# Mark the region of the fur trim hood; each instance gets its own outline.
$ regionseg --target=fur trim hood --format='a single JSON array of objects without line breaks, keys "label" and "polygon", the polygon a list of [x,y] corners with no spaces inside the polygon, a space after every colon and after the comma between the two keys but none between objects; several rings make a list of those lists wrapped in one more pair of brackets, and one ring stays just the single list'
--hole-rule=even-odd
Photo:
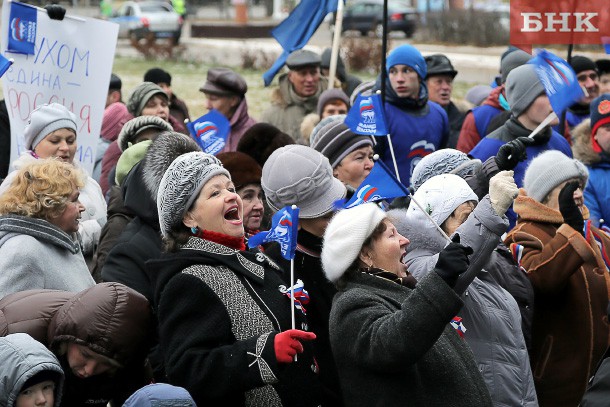
[{"label": "fur trim hood", "polygon": [[589,166],[599,163],[602,159],[600,154],[594,151],[591,138],[591,132],[590,119],[586,119],[573,129],[572,134],[572,149],[574,157],[586,165]]}]

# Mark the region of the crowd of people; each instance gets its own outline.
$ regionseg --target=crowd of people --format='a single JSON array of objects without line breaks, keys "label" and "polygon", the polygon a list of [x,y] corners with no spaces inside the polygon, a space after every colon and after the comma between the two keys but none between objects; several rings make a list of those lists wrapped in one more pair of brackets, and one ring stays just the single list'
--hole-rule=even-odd
[{"label": "crowd of people", "polygon": [[[602,406],[610,389],[608,378],[610,271],[610,91],[610,61],[574,56],[570,62],[587,95],[531,138],[530,134],[553,112],[545,89],[525,52],[510,48],[501,56],[498,80],[471,88],[463,102],[452,99],[453,82],[458,72],[445,54],[426,55],[411,45],[401,45],[388,53],[385,81],[359,82],[340,61],[335,87],[327,89],[330,52],[294,51],[269,101],[248,101],[268,104],[259,121],[248,113],[247,81],[231,68],[211,67],[201,88],[208,105],[229,119],[230,132],[224,147],[216,156],[203,152],[184,126],[190,110],[172,89],[172,75],[160,67],[148,70],[125,102],[120,77],[111,76],[93,173],[89,176],[75,159],[79,138],[75,115],[59,103],[43,104],[31,112],[23,135],[27,151],[10,164],[5,158],[0,169],[0,406],[253,406]],[[344,120],[357,95],[370,95],[384,86],[388,137],[355,134]],[[407,196],[341,209],[338,203],[357,194],[378,160],[395,169]],[[248,249],[249,238],[272,227],[273,214],[293,204],[298,208],[298,230],[294,260],[287,260],[282,245],[275,241]]]}]

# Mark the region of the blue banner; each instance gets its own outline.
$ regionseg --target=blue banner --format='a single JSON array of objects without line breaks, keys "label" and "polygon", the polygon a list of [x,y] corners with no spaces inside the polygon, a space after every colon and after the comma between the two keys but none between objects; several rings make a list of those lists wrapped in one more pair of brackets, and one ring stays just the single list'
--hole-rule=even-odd
[{"label": "blue banner", "polygon": [[11,3],[9,23],[9,31],[7,49],[8,51],[16,53],[33,55],[35,52],[34,50],[36,38],[37,18],[37,8],[13,1]]},{"label": "blue banner", "polygon": [[536,67],[536,71],[541,82],[544,87],[554,112],[559,116],[566,109],[584,96],[584,94],[573,69],[566,61],[555,55],[545,50],[540,50],[535,57],[528,61],[528,64],[532,64]]},{"label": "blue banner", "polygon": [[12,64],[13,62],[10,60],[1,55],[0,56],[0,78],[5,73]]},{"label": "blue banner", "polygon": [[349,201],[342,206],[346,209],[351,208],[367,202],[373,202],[385,199],[390,199],[410,195],[405,186],[400,183],[381,160],[377,160],[373,168],[367,177],[363,181]]},{"label": "blue banner", "polygon": [[248,239],[248,247],[252,248],[267,242],[275,241],[280,244],[282,256],[289,261],[294,258],[297,242],[298,224],[299,208],[292,209],[289,205],[278,211],[272,218],[272,225],[270,230],[260,232]]},{"label": "blue banner", "polygon": [[346,117],[344,122],[354,133],[364,135],[387,136],[388,133],[384,110],[380,95],[374,94],[367,96],[359,95],[350,109]]},{"label": "blue banner", "polygon": [[227,138],[230,132],[230,124],[228,120],[223,114],[214,109],[194,121],[187,123],[187,127],[190,133],[205,153],[215,155],[223,149],[226,143]]}]

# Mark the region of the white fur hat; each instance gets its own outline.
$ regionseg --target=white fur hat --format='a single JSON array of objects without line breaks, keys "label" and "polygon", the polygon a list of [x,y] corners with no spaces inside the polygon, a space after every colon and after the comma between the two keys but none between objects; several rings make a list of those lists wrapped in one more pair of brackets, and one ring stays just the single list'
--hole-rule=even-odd
[{"label": "white fur hat", "polygon": [[339,211],[331,220],[325,232],[321,258],[324,271],[328,280],[335,283],[345,272],[349,267],[357,258],[365,241],[386,216],[385,212],[373,203],[366,203],[352,208]]}]

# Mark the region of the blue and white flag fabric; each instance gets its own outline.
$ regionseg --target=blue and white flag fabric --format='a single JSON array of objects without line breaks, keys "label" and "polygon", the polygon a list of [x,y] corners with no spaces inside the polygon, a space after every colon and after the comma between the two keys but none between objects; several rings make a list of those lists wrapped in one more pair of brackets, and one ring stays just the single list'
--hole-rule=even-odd
[{"label": "blue and white flag fabric", "polygon": [[34,48],[35,47],[37,23],[37,10],[35,7],[13,1],[11,2],[9,22],[9,31],[7,49],[10,52],[32,55],[35,53]]},{"label": "blue and white flag fabric", "polygon": [[604,47],[605,52],[606,54],[610,54],[610,37],[602,37],[602,43]]},{"label": "blue and white flag fabric", "polygon": [[304,47],[323,21],[327,14],[337,10],[337,0],[301,0],[287,18],[271,31],[271,35],[275,38],[282,47],[284,51],[278,58],[274,64],[263,76],[265,86],[269,86],[276,75],[284,65],[289,54]]},{"label": "blue and white flag fabric", "polygon": [[387,136],[388,132],[388,128],[386,121],[383,105],[380,95],[374,94],[367,96],[359,95],[350,109],[344,121],[351,131],[357,134],[379,136]]},{"label": "blue and white flag fabric", "polygon": [[280,285],[279,289],[281,293],[292,299],[292,292],[294,292],[294,302],[295,308],[301,311],[306,316],[306,310],[304,306],[309,304],[310,298],[308,292],[304,288],[304,284],[301,279],[298,279],[294,286],[288,287]]},{"label": "blue and white flag fabric", "polygon": [[299,208],[292,209],[292,206],[286,206],[278,211],[272,218],[272,225],[270,230],[260,232],[248,239],[248,247],[252,248],[267,242],[279,242],[282,255],[285,259],[290,260],[294,259],[297,242]]},{"label": "blue and white flag fabric", "polygon": [[13,63],[12,61],[6,58],[2,55],[0,53],[0,77],[4,76],[3,75]]},{"label": "blue and white flag fabric", "polygon": [[346,209],[351,208],[367,202],[373,202],[385,199],[390,199],[410,195],[405,186],[400,183],[381,160],[377,160],[371,171],[358,188],[350,200],[342,206]]},{"label": "blue and white flag fabric", "polygon": [[194,121],[187,123],[187,127],[190,133],[205,153],[215,155],[223,149],[226,143],[227,138],[230,132],[230,123],[224,115],[218,111],[214,109]]},{"label": "blue and white flag fabric", "polygon": [[527,62],[534,65],[539,78],[549,98],[550,103],[555,113],[559,116],[566,109],[584,96],[584,94],[573,69],[565,60],[545,50],[540,50],[535,57]]}]

